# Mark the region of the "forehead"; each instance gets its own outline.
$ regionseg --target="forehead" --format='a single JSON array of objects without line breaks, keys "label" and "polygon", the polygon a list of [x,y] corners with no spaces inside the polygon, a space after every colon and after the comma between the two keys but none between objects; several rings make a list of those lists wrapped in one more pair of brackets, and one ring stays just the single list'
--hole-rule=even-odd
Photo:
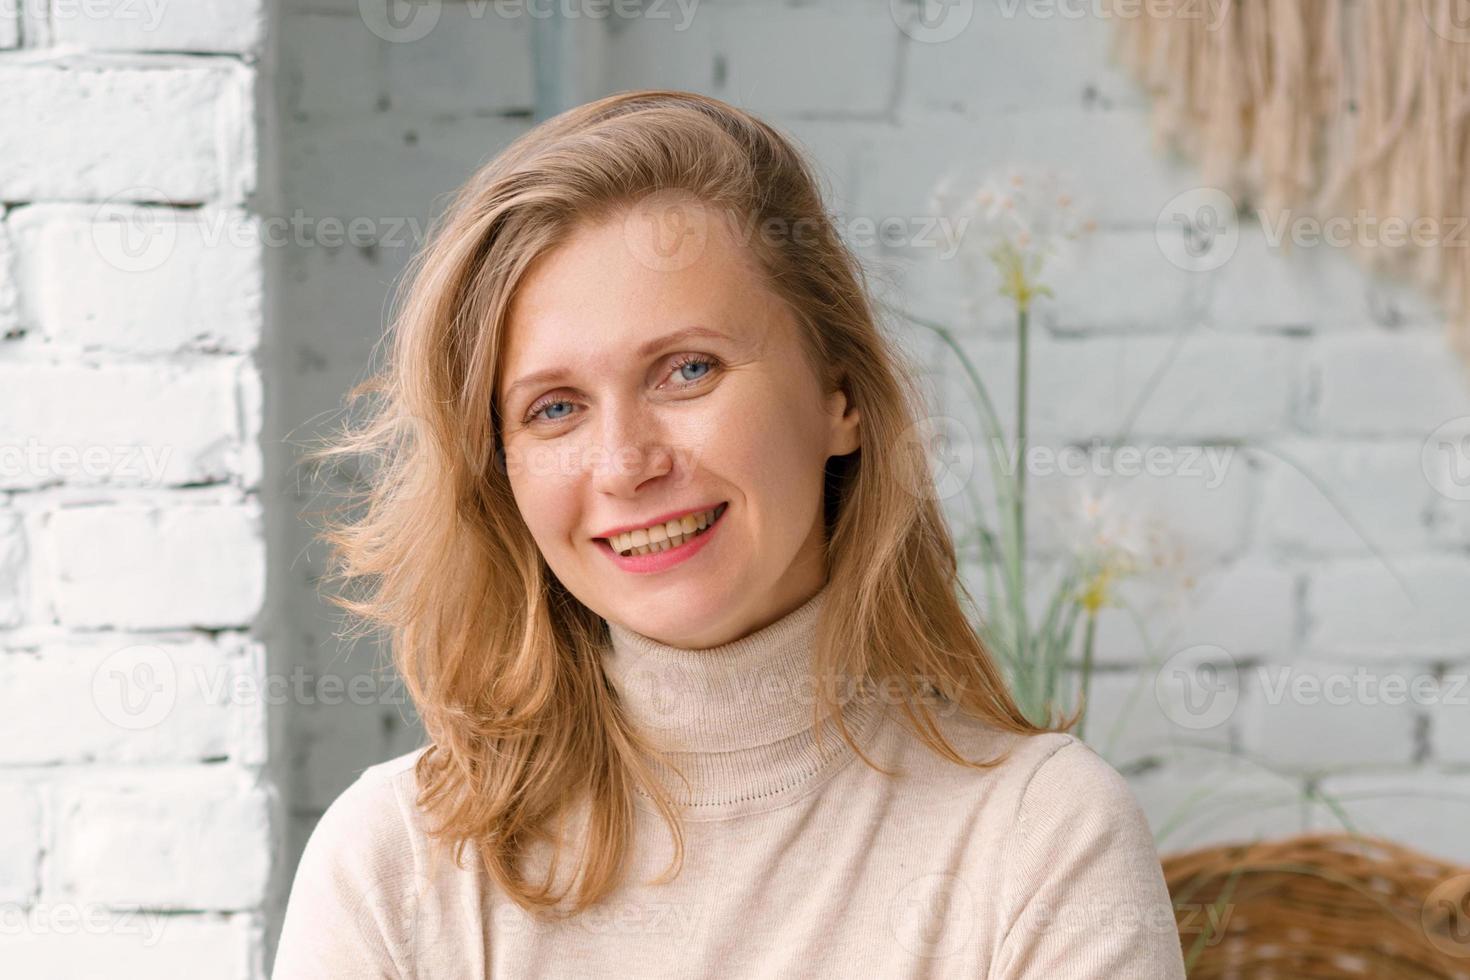
[{"label": "forehead", "polygon": [[693,230],[686,214],[671,220],[668,215],[636,211],[578,229],[569,239],[533,262],[515,293],[507,313],[500,360],[498,392],[523,375],[559,366],[574,371],[608,363],[608,357],[633,350],[638,343],[686,326],[702,324],[733,333],[755,330],[771,315],[774,298],[758,271],[754,254],[742,241],[737,223],[708,210]]}]

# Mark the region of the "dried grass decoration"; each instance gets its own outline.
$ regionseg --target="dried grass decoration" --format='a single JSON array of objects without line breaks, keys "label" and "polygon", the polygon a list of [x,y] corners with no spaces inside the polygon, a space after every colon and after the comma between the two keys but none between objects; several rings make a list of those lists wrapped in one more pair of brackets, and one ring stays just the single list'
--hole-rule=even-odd
[{"label": "dried grass decoration", "polygon": [[1354,254],[1372,269],[1401,272],[1432,289],[1448,308],[1450,342],[1470,365],[1470,168],[1466,167],[1470,111],[1470,3],[1459,0],[1103,0],[1116,25],[1116,55],[1145,85],[1153,96],[1155,139],[1198,160],[1206,180],[1236,199],[1259,202],[1262,218],[1279,228],[1282,214],[1350,222]]}]

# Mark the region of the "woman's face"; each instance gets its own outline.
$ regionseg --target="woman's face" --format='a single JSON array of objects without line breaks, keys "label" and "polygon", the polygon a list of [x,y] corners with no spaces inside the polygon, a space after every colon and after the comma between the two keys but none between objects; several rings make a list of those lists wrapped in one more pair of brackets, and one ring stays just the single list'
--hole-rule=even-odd
[{"label": "woman's face", "polygon": [[[766,288],[735,225],[705,208],[683,204],[674,211],[637,208],[599,225],[587,226],[533,264],[512,301],[496,390],[508,476],[521,514],[553,573],[579,600],[603,617],[671,645],[702,648],[737,639],[793,609],[826,581],[821,497],[825,461],[858,449],[858,417],[841,391],[825,392],[802,351],[797,322],[779,298]],[[699,518],[674,526],[685,535],[671,548],[668,528],[627,538],[610,532],[719,508],[717,519],[698,535]],[[663,550],[622,558],[613,546],[634,543]]]}]

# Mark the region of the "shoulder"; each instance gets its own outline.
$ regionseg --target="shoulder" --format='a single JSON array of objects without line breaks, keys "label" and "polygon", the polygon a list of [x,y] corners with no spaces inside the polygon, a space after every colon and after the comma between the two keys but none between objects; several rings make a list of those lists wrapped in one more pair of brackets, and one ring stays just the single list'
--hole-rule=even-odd
[{"label": "shoulder", "polygon": [[[1150,824],[1125,779],[1090,747],[1070,734],[1050,733],[1026,737],[1017,747],[1016,794],[1003,859],[1002,905],[1010,919],[998,958],[1000,976],[1065,975],[1093,977],[1136,976],[1184,978],[1180,939]],[[1085,973],[1070,972],[1078,963],[1090,964]]]},{"label": "shoulder", "polygon": [[1025,858],[1032,849],[1044,852],[1069,838],[1096,837],[1152,841],[1147,821],[1131,789],[1122,775],[1083,741],[1065,732],[1022,734],[1003,730],[986,721],[958,713],[937,719],[940,731],[957,753],[974,762],[989,762],[983,769],[961,767],[914,743],[907,746],[902,754],[909,770],[919,777],[915,790],[925,796],[939,795],[969,812],[976,828],[993,842],[1005,841],[1012,854]]},{"label": "shoulder", "polygon": [[422,749],[365,769],[327,808],[308,838],[295,872],[288,897],[272,975],[275,980],[344,975],[370,976],[399,975],[408,966],[417,914],[417,886],[423,864],[423,837],[416,814],[414,765]]},{"label": "shoulder", "polygon": [[1018,776],[1025,781],[1022,796],[1022,814],[1055,805],[1068,805],[1075,809],[1103,809],[1126,803],[1137,807],[1132,792],[1123,776],[1087,744],[1071,734],[1053,732],[1026,737],[1019,748]]},{"label": "shoulder", "polygon": [[1017,767],[1012,779],[1016,788],[1005,835],[1007,841],[1005,865],[1012,894],[1036,893],[1052,880],[1072,886],[1095,875],[1142,884],[1152,900],[1158,898],[1163,875],[1153,835],[1145,814],[1124,777],[1088,745],[1070,734],[1049,733],[1025,738],[1017,747]]},{"label": "shoulder", "polygon": [[367,768],[327,806],[307,845],[320,841],[322,845],[347,839],[363,844],[401,842],[413,835],[420,825],[417,818],[415,765],[424,750],[418,749]]},{"label": "shoulder", "polygon": [[383,896],[399,885],[406,887],[418,874],[424,847],[421,821],[417,811],[414,766],[423,749],[368,767],[331,802],[308,837],[296,874],[298,881],[308,879],[362,896]]},{"label": "shoulder", "polygon": [[[994,723],[956,711],[934,716],[938,730],[958,754],[972,761],[989,763],[983,770],[965,769],[948,762],[940,763],[938,754],[931,751],[920,752],[920,744],[908,744],[907,755],[934,756],[933,768],[984,789],[987,806],[995,806],[1000,798],[1007,797],[1018,806],[1023,798],[1038,799],[1047,795],[1058,784],[1087,785],[1113,793],[1128,788],[1120,775],[1079,738],[1064,732],[1018,733],[997,727]],[[908,743],[918,743],[910,736]]]}]

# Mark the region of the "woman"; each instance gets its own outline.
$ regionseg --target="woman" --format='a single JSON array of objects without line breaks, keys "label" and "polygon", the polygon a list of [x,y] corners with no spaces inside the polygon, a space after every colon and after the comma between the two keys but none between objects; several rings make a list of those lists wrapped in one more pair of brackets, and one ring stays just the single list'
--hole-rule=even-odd
[{"label": "woman", "polygon": [[367,388],[382,398],[372,419],[322,455],[368,455],[383,461],[360,519],[330,531],[344,577],[369,586],[343,606],[392,634],[396,661],[427,728],[428,748],[368,769],[324,814],[304,852],[288,902],[275,977],[707,976],[1088,978],[1183,977],[1180,943],[1148,826],[1122,778],[1073,736],[1023,717],[960,605],[955,553],[921,454],[902,451],[923,399],[875,322],[858,265],[832,230],[810,169],[778,132],[728,104],[684,92],[646,91],[615,95],[548,120],[484,167],[459,194],[416,259],[389,366]]}]

